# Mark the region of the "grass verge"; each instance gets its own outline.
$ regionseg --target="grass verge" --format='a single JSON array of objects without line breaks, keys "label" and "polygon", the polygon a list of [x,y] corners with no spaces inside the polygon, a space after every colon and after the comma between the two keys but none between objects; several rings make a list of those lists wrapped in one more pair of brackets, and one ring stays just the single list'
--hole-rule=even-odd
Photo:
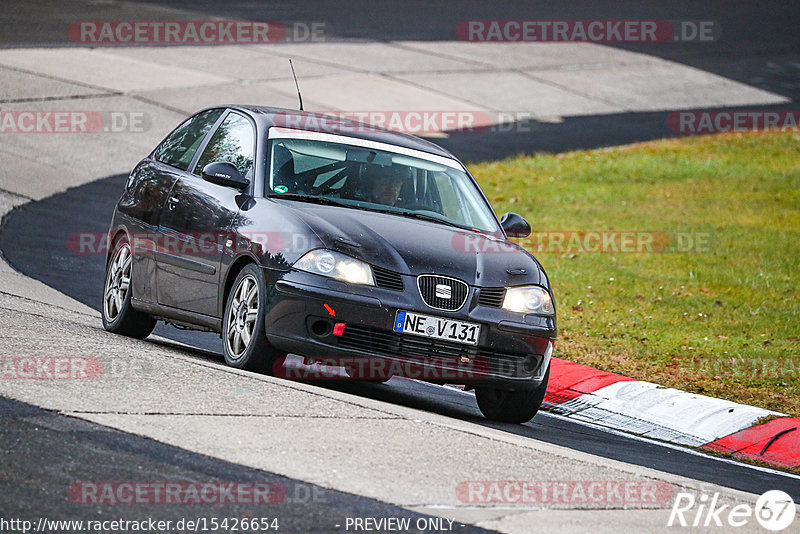
[{"label": "grass verge", "polygon": [[530,219],[534,234],[520,242],[540,260],[550,277],[558,307],[559,337],[556,354],[573,361],[672,387],[800,416],[800,155],[800,133],[739,132],[552,155],[523,156],[469,166],[498,212],[515,211]]}]

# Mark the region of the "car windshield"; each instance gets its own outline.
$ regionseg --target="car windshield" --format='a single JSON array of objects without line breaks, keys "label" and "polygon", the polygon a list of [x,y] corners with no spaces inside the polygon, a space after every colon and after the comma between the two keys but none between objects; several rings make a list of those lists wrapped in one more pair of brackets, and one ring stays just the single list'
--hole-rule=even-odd
[{"label": "car windshield", "polygon": [[[275,137],[271,134],[271,152],[270,173],[266,192],[269,197],[339,205],[350,208],[382,212],[432,221],[448,225],[494,233],[500,230],[490,207],[461,165],[453,159],[386,144],[322,134],[323,139],[288,137]],[[311,133],[297,135],[311,137]]]}]

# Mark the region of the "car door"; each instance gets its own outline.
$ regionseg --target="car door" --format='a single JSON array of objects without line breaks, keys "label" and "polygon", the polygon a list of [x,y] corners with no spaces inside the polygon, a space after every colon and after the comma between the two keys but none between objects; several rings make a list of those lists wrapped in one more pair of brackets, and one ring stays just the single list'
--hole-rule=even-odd
[{"label": "car door", "polygon": [[245,177],[252,180],[255,145],[255,125],[249,118],[237,112],[229,111],[206,142],[190,173],[183,173],[173,185],[160,218],[159,231],[164,237],[164,251],[157,256],[157,270],[158,304],[212,317],[218,314],[218,286],[220,282],[220,264],[223,252],[239,210],[237,199],[243,196],[241,191],[204,180],[201,175],[204,166],[213,162],[228,162],[234,164]]},{"label": "car door", "polygon": [[193,160],[198,149],[214,125],[222,116],[224,109],[212,109],[197,114],[185,121],[168,135],[149,157],[142,161],[131,174],[118,208],[126,216],[134,252],[132,262],[132,275],[133,293],[137,299],[148,302],[156,302],[155,273],[155,255],[160,238],[158,231],[159,218],[169,192],[175,183]]}]

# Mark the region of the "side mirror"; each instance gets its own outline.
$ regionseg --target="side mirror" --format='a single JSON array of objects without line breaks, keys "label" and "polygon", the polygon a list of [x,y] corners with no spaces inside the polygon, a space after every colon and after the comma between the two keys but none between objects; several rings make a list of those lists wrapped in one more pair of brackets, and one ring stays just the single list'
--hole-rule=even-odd
[{"label": "side mirror", "polygon": [[213,162],[206,165],[202,171],[202,177],[206,180],[212,183],[241,190],[249,186],[250,181],[243,177],[237,168],[232,164],[228,162]]},{"label": "side mirror", "polygon": [[522,216],[516,213],[508,212],[503,215],[501,219],[501,226],[509,238],[510,237],[528,237],[531,233],[531,227],[529,222]]}]

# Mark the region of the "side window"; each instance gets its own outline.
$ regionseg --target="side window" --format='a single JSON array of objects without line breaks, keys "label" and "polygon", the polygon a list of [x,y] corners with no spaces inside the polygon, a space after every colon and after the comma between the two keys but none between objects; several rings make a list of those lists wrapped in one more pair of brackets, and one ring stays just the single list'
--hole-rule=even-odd
[{"label": "side window", "polygon": [[208,132],[220,116],[224,110],[220,109],[215,109],[198,114],[184,122],[168,136],[154,152],[155,159],[161,162],[183,170],[187,170],[198,148]]},{"label": "side window", "polygon": [[252,169],[254,158],[254,147],[255,135],[253,127],[249,120],[237,113],[230,113],[215,132],[201,155],[193,173],[200,175],[205,165],[214,162],[228,162],[236,166],[243,176],[248,177]]}]

